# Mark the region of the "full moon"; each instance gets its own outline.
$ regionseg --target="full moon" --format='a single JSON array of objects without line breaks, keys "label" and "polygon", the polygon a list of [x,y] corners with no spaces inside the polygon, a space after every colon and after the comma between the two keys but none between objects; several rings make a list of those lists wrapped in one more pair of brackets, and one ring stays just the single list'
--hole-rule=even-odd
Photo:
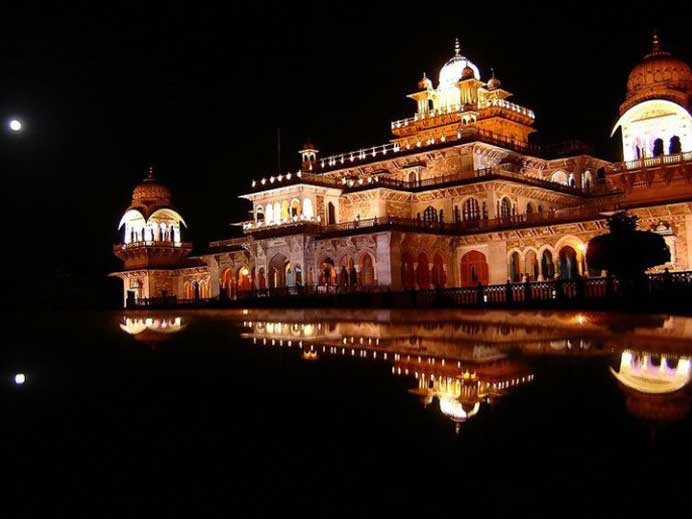
[{"label": "full moon", "polygon": [[18,120],[14,119],[10,121],[9,126],[11,130],[17,132],[21,130],[22,128],[22,123]]}]

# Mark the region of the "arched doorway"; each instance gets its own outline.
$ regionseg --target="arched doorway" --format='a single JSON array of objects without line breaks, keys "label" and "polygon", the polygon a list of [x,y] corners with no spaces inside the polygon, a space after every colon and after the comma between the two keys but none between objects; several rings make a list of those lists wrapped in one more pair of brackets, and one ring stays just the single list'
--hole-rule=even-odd
[{"label": "arched doorway", "polygon": [[487,286],[489,279],[487,259],[483,253],[474,250],[463,255],[461,259],[461,286],[464,287],[476,286],[480,283]]},{"label": "arched doorway", "polygon": [[261,290],[266,289],[267,285],[266,280],[265,270],[263,267],[259,269],[258,276],[258,285]]},{"label": "arched doorway", "polygon": [[515,251],[511,255],[509,259],[509,279],[513,282],[521,282],[522,278],[521,265],[521,259],[519,253]]},{"label": "arched doorway", "polygon": [[416,278],[419,290],[425,290],[430,288],[430,267],[427,255],[425,253],[421,253],[418,257],[418,262],[416,274]]},{"label": "arched doorway", "polygon": [[571,280],[578,278],[578,260],[576,250],[570,246],[565,246],[559,251],[560,279]]},{"label": "arched doorway", "polygon": [[402,255],[401,262],[401,282],[403,288],[409,290],[415,288],[415,275],[414,262],[412,257],[410,253],[406,252]]},{"label": "arched doorway", "polygon": [[250,271],[245,265],[238,270],[237,279],[237,292],[246,292],[251,290],[251,286]]},{"label": "arched doorway", "polygon": [[555,278],[555,267],[552,253],[547,249],[542,253],[541,264],[541,270],[544,280],[551,280]]},{"label": "arched doorway", "polygon": [[200,299],[200,287],[199,282],[195,280],[195,281],[192,282],[192,297],[195,301]]},{"label": "arched doorway", "polygon": [[338,284],[342,286],[350,286],[356,284],[356,279],[357,275],[355,269],[354,259],[350,256],[345,256],[340,260],[339,270],[337,276]]},{"label": "arched doorway", "polygon": [[286,286],[286,277],[288,262],[287,258],[284,255],[279,253],[274,256],[271,260],[269,266],[268,287],[272,289]]},{"label": "arched doorway", "polygon": [[526,253],[525,260],[525,267],[524,271],[527,277],[528,281],[536,281],[540,273],[538,261],[536,253],[532,250],[530,250]]},{"label": "arched doorway", "polygon": [[299,265],[295,265],[294,270],[294,285],[298,287],[302,286],[303,284],[303,271],[301,266]]},{"label": "arched doorway", "polygon": [[320,285],[327,285],[332,286],[336,285],[337,280],[337,276],[336,271],[334,260],[330,258],[326,258],[321,264],[320,271]]},{"label": "arched doorway", "polygon": [[233,297],[233,274],[231,269],[225,269],[222,280],[222,289],[229,298]]},{"label": "arched doorway", "polygon": [[372,257],[368,254],[364,254],[360,260],[360,286],[371,286],[375,285],[374,267]]},{"label": "arched doorway", "polygon": [[436,254],[433,259],[432,276],[432,284],[434,288],[444,288],[446,285],[446,275],[444,266],[445,264],[444,260],[440,254]]}]

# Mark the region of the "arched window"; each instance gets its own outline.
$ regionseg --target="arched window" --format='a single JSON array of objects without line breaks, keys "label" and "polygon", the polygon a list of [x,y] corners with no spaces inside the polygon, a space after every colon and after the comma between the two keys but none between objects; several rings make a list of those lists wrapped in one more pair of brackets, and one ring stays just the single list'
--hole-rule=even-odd
[{"label": "arched window", "polygon": [[672,154],[677,154],[682,153],[682,147],[680,137],[676,135],[675,135],[670,139],[669,146],[669,153]]},{"label": "arched window", "polygon": [[273,208],[272,204],[267,204],[266,209],[266,222],[270,224],[274,223]]},{"label": "arched window", "polygon": [[593,182],[592,180],[592,176],[591,172],[587,170],[582,175],[582,189],[585,191],[591,191]]},{"label": "arched window", "polygon": [[417,176],[416,172],[412,171],[408,173],[408,182],[412,184],[415,184],[417,180]]},{"label": "arched window", "polygon": [[567,185],[568,183],[568,178],[565,172],[561,171],[557,171],[552,174],[552,175],[550,180],[555,183],[558,183],[563,185]]},{"label": "arched window", "polygon": [[479,220],[481,216],[480,209],[478,202],[475,198],[468,198],[464,203],[462,212],[464,221],[470,221]]},{"label": "arched window", "polygon": [[430,206],[428,206],[425,210],[423,214],[424,221],[427,222],[437,222],[438,220],[438,215],[437,211],[434,207]]},{"label": "arched window", "polygon": [[327,208],[327,221],[328,225],[332,225],[336,224],[335,205],[331,202],[329,202]]},{"label": "arched window", "polygon": [[662,139],[658,138],[654,140],[653,148],[652,151],[653,157],[658,157],[664,155],[664,143]]},{"label": "arched window", "polygon": [[255,215],[257,223],[258,222],[263,222],[264,220],[264,211],[262,206],[257,206],[255,210]]},{"label": "arched window", "polygon": [[301,214],[301,208],[300,201],[296,199],[295,199],[291,201],[290,210],[290,215],[292,218],[296,218],[300,216]]},{"label": "arched window", "polygon": [[526,209],[526,214],[528,215],[532,215],[534,212],[534,208],[532,203],[528,201]]},{"label": "arched window", "polygon": [[506,197],[502,199],[500,206],[500,217],[504,218],[508,218],[511,217],[512,213],[512,205],[510,200]]},{"label": "arched window", "polygon": [[305,198],[303,201],[303,214],[305,218],[310,219],[314,217],[314,214],[312,202],[310,198]]}]

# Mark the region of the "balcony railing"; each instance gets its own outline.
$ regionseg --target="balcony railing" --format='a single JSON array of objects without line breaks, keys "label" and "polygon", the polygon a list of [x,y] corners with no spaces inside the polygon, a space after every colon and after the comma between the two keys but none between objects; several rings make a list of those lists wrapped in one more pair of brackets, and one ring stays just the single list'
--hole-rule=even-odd
[{"label": "balcony railing", "polygon": [[113,246],[114,250],[125,250],[138,248],[142,247],[175,248],[191,248],[193,243],[187,242],[161,241],[138,241],[125,244],[125,243],[116,244]]},{"label": "balcony railing", "polygon": [[393,143],[363,148],[359,150],[343,153],[322,158],[316,164],[316,169],[324,171],[355,166],[367,162],[371,162],[377,159],[383,160],[389,156],[396,156],[418,152],[437,147],[442,147],[451,143],[459,144],[468,142],[472,142],[476,140],[500,147],[506,147],[518,151],[532,153],[540,153],[540,148],[529,144],[525,142],[488,131],[469,126],[462,128],[453,137],[442,137],[438,139],[430,139],[418,141],[415,145],[411,144],[402,146],[398,143]]},{"label": "balcony railing", "polygon": [[590,304],[600,301],[608,308],[614,303],[637,304],[677,304],[688,305],[692,289],[692,272],[672,272],[660,274],[651,274],[638,286],[622,283],[613,277],[603,277],[567,279],[554,279],[543,281],[510,283],[467,287],[435,288],[431,286],[392,292],[388,287],[376,286],[352,286],[330,285],[265,288],[239,292],[231,299],[222,297],[207,299],[180,300],[173,297],[128,300],[128,308],[143,308],[177,306],[177,305],[202,307],[252,303],[253,299],[259,306],[263,303],[287,304],[287,300],[296,301],[305,298],[308,304],[313,305],[316,298],[341,296],[344,302],[361,306],[368,303],[393,307],[403,306],[426,307],[438,306],[461,307],[553,305],[565,303]]},{"label": "balcony railing", "polygon": [[[448,107],[446,106],[423,113],[418,113],[413,116],[391,122],[391,129],[396,130],[401,128],[405,128],[419,121],[430,119],[444,115],[456,114],[463,115],[462,105],[453,105]],[[503,108],[526,116],[535,120],[535,113],[531,110],[518,104],[499,99],[495,99],[482,102],[478,104],[478,109],[481,110],[491,108]]]},{"label": "balcony railing", "polygon": [[574,195],[580,195],[585,192],[581,189],[544,179],[510,171],[499,166],[475,170],[471,176],[468,172],[462,173],[457,173],[412,181],[407,181],[387,178],[382,176],[376,178],[371,182],[353,181],[346,181],[346,187],[352,191],[356,191],[381,187],[414,191],[455,183],[463,184],[477,182],[479,178],[490,180],[508,180]]},{"label": "balcony railing", "polygon": [[671,165],[675,165],[692,162],[692,152],[685,152],[683,153],[668,155],[663,155],[656,157],[648,157],[632,161],[616,163],[611,166],[611,169],[616,172],[640,169],[655,168],[663,167]]},{"label": "balcony railing", "polygon": [[603,210],[615,210],[615,205],[611,208],[605,208],[579,207],[561,210],[553,214],[547,213],[539,213],[521,214],[491,219],[477,219],[453,222],[428,221],[390,216],[367,219],[322,226],[320,230],[320,235],[327,235],[366,230],[376,228],[386,229],[391,228],[421,232],[459,235],[537,226],[552,225],[590,219],[600,218]]}]

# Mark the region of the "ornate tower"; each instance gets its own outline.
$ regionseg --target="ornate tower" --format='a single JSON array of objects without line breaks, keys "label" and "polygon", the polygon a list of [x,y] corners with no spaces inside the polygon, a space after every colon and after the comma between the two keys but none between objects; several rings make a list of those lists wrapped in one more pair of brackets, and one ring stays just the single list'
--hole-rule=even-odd
[{"label": "ornate tower", "polygon": [[181,225],[186,227],[186,223],[171,203],[171,192],[165,185],[158,181],[150,167],[147,177],[134,188],[131,202],[121,219],[117,229],[123,233],[120,242],[113,247],[114,254],[123,262],[124,271],[113,274],[124,281],[124,300],[169,296],[176,295],[179,291],[175,278],[174,268],[181,266],[186,257],[192,250],[192,244],[182,242]]},{"label": "ornate tower", "polygon": [[301,156],[301,170],[307,172],[311,172],[314,168],[316,162],[317,156],[319,152],[315,146],[308,140],[308,142],[304,144],[302,148],[299,152]]},{"label": "ornate tower", "polygon": [[620,118],[614,127],[611,136],[621,127],[622,133],[623,157],[626,162],[657,156],[692,151],[692,117],[689,111],[690,96],[692,95],[692,73],[687,63],[675,58],[669,52],[663,51],[658,36],[654,33],[651,50],[632,70],[628,78],[626,98],[620,108]]}]

